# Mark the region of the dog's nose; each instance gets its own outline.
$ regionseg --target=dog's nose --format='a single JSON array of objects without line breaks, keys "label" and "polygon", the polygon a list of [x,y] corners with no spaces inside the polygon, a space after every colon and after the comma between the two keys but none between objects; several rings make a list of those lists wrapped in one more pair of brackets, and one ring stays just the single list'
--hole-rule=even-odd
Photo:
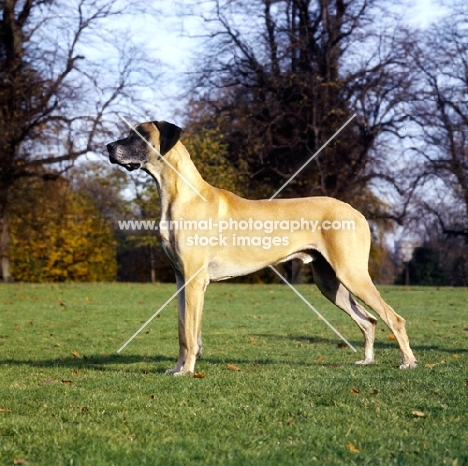
[{"label": "dog's nose", "polygon": [[112,143],[108,143],[106,146],[109,153],[115,148],[116,144],[115,142],[110,142]]}]

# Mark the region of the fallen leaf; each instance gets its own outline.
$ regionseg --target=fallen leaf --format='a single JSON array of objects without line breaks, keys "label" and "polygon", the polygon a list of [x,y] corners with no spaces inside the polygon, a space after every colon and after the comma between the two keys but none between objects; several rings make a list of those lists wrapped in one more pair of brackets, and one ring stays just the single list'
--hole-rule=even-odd
[{"label": "fallen leaf", "polygon": [[30,463],[27,460],[23,459],[14,459],[13,462],[14,465],[26,465]]},{"label": "fallen leaf", "polygon": [[388,336],[388,340],[394,340],[396,339],[394,335],[393,334],[389,334]]},{"label": "fallen leaf", "polygon": [[14,327],[14,331],[19,331],[22,329],[20,327],[16,326]]},{"label": "fallen leaf", "polygon": [[257,339],[250,337],[249,336],[249,341],[252,345],[253,344],[257,343]]},{"label": "fallen leaf", "polygon": [[432,368],[437,364],[425,364],[425,366],[423,367],[428,368]]},{"label": "fallen leaf", "polygon": [[29,321],[28,325],[31,326],[33,326],[33,321]]},{"label": "fallen leaf", "polygon": [[337,347],[342,348],[348,348],[348,345],[346,343],[342,342],[341,342],[337,344]]},{"label": "fallen leaf", "polygon": [[193,376],[194,378],[198,378],[202,379],[205,378],[205,374],[203,373],[194,373]]},{"label": "fallen leaf", "polygon": [[79,353],[76,351],[74,351],[70,354],[72,354],[72,356],[76,358],[80,358],[81,357]]},{"label": "fallen leaf", "polygon": [[75,369],[73,369],[72,373],[75,375],[79,374],[79,371]]},{"label": "fallen leaf", "polygon": [[324,356],[320,355],[316,358],[317,363],[318,362],[322,361],[324,360]]},{"label": "fallen leaf", "polygon": [[304,344],[300,343],[296,346],[301,347],[303,347],[303,345]]},{"label": "fallen leaf", "polygon": [[360,451],[355,445],[350,442],[348,442],[347,445],[348,450],[354,453],[359,453]]},{"label": "fallen leaf", "polygon": [[374,390],[372,391],[371,395],[375,395],[379,393],[380,392],[376,389],[372,389]]},{"label": "fallen leaf", "polygon": [[70,380],[61,380],[63,384],[64,383],[68,385],[72,385],[74,383]]},{"label": "fallen leaf", "polygon": [[417,417],[425,417],[425,413],[424,412],[415,410],[416,411],[412,411],[412,414]]},{"label": "fallen leaf", "polygon": [[351,388],[351,393],[354,394],[358,394],[361,392],[357,389],[353,388]]},{"label": "fallen leaf", "polygon": [[239,371],[242,370],[238,367],[232,364],[226,364],[226,368],[229,370],[234,371]]},{"label": "fallen leaf", "polygon": [[317,318],[318,320],[322,320],[322,317],[318,316]]},{"label": "fallen leaf", "polygon": [[440,364],[441,363],[442,364],[446,364],[446,361],[445,360],[441,360]]},{"label": "fallen leaf", "polygon": [[460,356],[457,354],[453,354],[453,355],[454,358],[458,358]]},{"label": "fallen leaf", "polygon": [[13,411],[8,409],[2,408],[0,408],[0,413],[12,413]]}]

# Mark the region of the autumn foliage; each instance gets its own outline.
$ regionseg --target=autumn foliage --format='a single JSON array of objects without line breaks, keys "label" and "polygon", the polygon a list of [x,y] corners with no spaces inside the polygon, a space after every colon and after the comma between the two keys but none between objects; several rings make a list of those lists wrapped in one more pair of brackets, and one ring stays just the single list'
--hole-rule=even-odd
[{"label": "autumn foliage", "polygon": [[73,190],[67,182],[61,179],[54,181],[39,181],[23,183],[14,192],[15,199],[14,206],[10,214],[11,227],[11,256],[15,280],[31,282],[96,281],[109,281],[115,279],[117,268],[115,253],[116,243],[112,229],[88,196],[81,192]]}]

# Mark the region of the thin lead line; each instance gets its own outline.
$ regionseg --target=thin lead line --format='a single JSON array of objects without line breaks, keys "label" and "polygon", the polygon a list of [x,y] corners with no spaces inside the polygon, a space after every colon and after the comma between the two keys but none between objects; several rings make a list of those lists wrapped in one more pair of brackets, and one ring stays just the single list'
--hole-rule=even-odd
[{"label": "thin lead line", "polygon": [[161,160],[167,164],[186,184],[202,199],[207,202],[206,198],[179,172],[172,164],[165,159],[155,147],[129,123],[127,119],[120,114],[117,115],[129,126],[129,128],[133,131],[161,158]]},{"label": "thin lead line", "polygon": [[156,316],[175,298],[180,292],[184,290],[187,285],[196,277],[205,266],[203,265],[181,288],[177,290],[177,292],[172,295],[165,304],[159,308],[159,310],[140,328],[122,347],[116,352],[119,353],[138,335]]},{"label": "thin lead line", "polygon": [[356,114],[352,114],[354,115],[338,130],[335,133],[328,141],[324,143],[318,151],[305,163],[301,166],[297,172],[292,175],[283,186],[272,195],[269,200],[270,201],[276,197],[298,174],[325,148],[351,121],[355,118]]},{"label": "thin lead line", "polygon": [[308,306],[327,324],[354,352],[358,352],[357,351],[339,332],[320,314],[302,295],[283,277],[274,267],[270,265],[269,267],[278,275],[280,279],[290,287]]}]

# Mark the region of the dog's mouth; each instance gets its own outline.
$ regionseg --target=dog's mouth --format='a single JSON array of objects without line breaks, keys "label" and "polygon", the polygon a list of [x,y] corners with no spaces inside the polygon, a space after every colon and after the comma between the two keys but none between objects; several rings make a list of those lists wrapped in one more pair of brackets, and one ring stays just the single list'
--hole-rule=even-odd
[{"label": "dog's mouth", "polygon": [[117,164],[125,168],[129,171],[133,171],[140,168],[142,164],[138,163],[122,163],[118,161],[113,157],[110,154],[109,159],[110,163],[115,164]]},{"label": "dog's mouth", "polygon": [[140,168],[141,164],[139,163],[130,163],[126,164],[123,164],[121,165],[129,171],[133,171]]}]

